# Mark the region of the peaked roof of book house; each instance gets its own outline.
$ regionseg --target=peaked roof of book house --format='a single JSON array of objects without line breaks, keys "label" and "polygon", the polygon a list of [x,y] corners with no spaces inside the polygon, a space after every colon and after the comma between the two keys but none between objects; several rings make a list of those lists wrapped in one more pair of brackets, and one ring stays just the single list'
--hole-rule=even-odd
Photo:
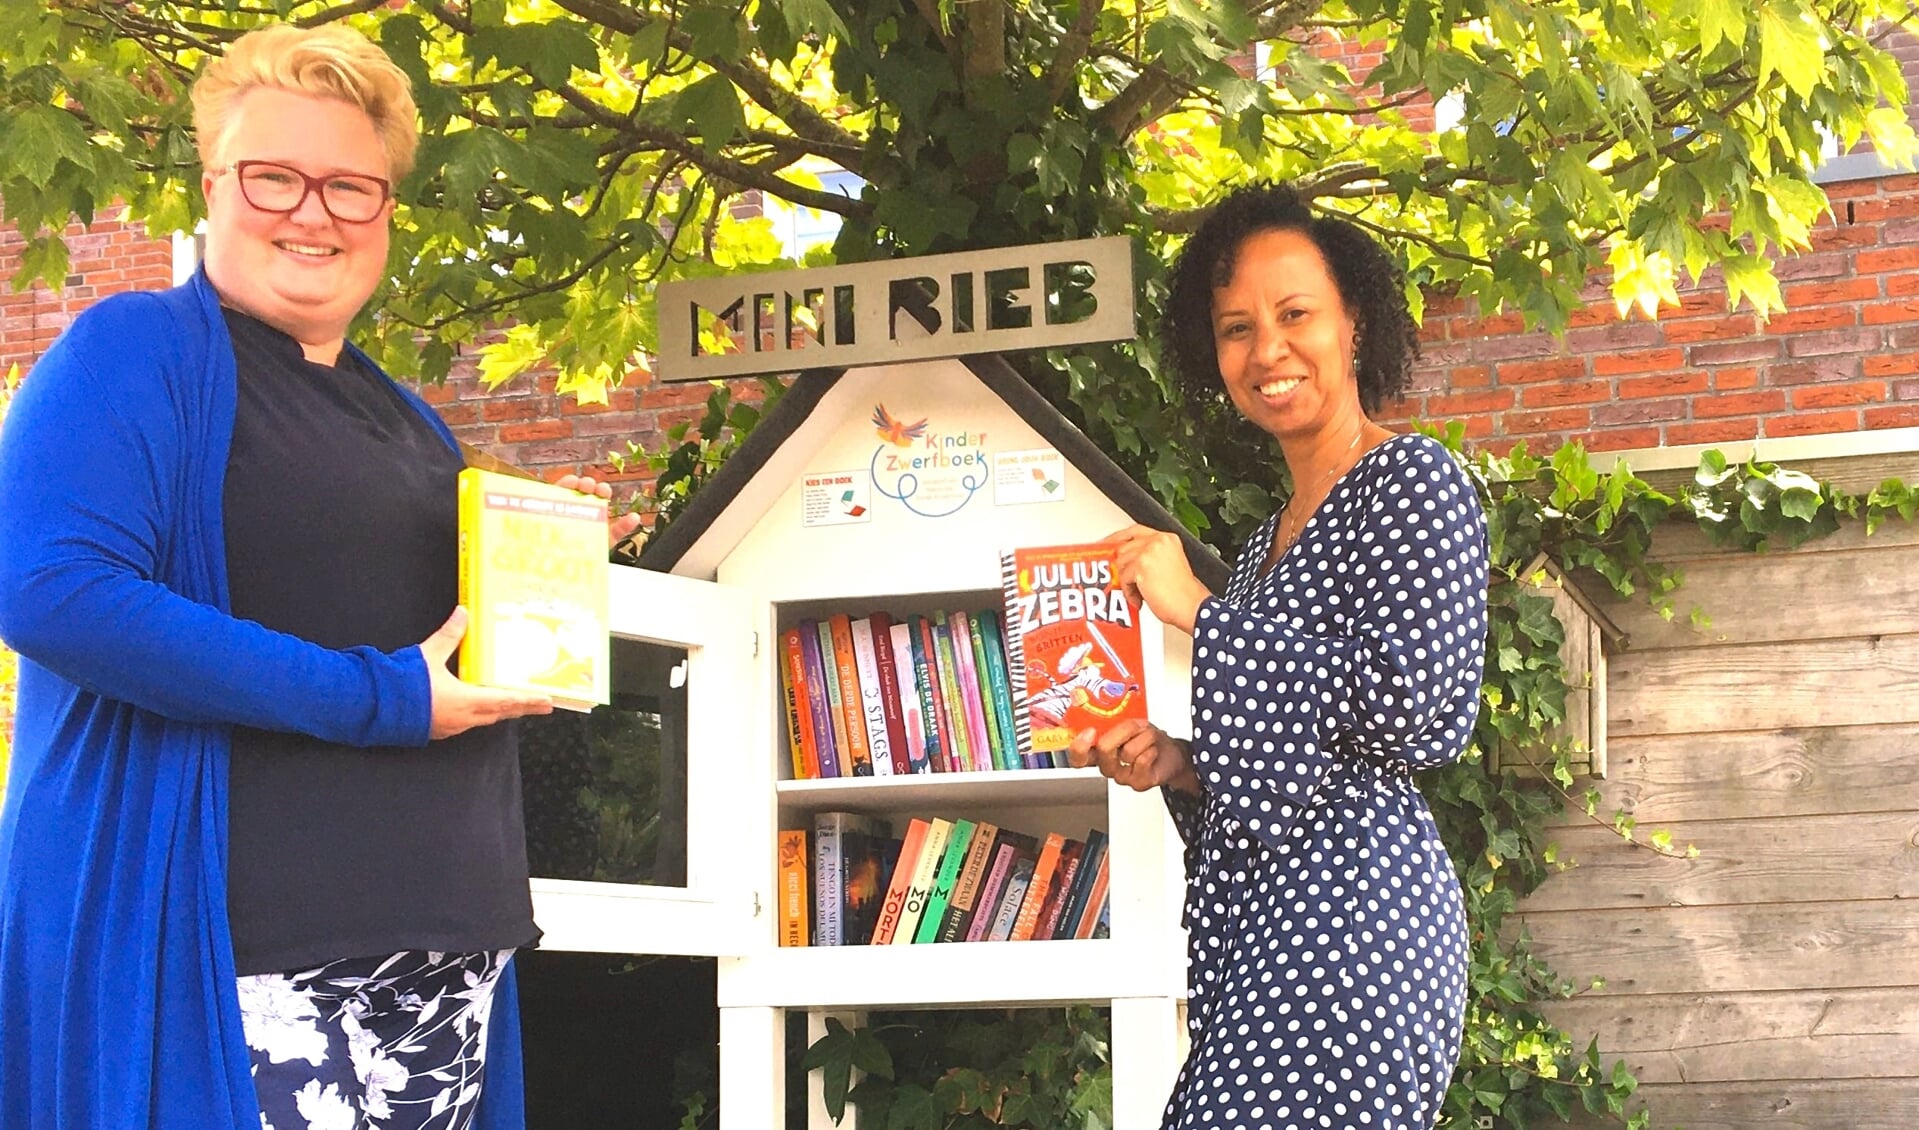
[{"label": "peaked roof of book house", "polygon": [[[663,532],[647,540],[637,562],[642,568],[700,576],[710,575],[712,564],[725,557],[761,514],[741,512],[755,505],[766,507],[800,467],[775,465],[782,453],[796,447],[803,456],[811,447],[807,439],[823,439],[843,422],[818,408],[847,369],[817,369],[803,372],[682,513]],[[1151,494],[1141,487],[997,354],[984,354],[928,364],[958,364],[965,368],[1081,473],[1104,496],[1137,523],[1179,534],[1196,576],[1216,592],[1223,591],[1229,569],[1211,549],[1187,531]]]}]

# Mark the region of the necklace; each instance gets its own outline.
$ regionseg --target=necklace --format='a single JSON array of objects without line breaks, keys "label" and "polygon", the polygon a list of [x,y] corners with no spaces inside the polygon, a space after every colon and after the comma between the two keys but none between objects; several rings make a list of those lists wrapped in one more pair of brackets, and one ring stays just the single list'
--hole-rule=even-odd
[{"label": "necklace", "polygon": [[1297,540],[1310,517],[1310,513],[1299,519],[1291,533],[1287,534],[1284,528],[1294,511],[1293,503],[1310,489],[1316,490],[1324,486],[1342,472],[1351,469],[1345,457],[1353,451],[1364,434],[1365,426],[1362,422],[1348,446],[1334,462],[1327,472],[1307,485],[1302,485],[1296,482],[1294,491],[1283,508],[1281,518],[1276,530],[1275,543],[1269,559],[1269,565],[1286,554]]}]

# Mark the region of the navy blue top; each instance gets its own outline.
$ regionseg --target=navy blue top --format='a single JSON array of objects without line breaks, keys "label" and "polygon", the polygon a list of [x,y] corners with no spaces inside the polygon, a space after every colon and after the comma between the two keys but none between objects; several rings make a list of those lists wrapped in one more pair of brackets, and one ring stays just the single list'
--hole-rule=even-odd
[{"label": "navy blue top", "polygon": [[[229,791],[228,909],[238,974],[294,971],[336,960],[413,950],[483,952],[525,945],[536,938],[528,888],[519,770],[511,723],[501,723],[414,748],[358,747],[302,733],[240,726],[233,731]],[[417,644],[440,625],[457,601],[457,483],[463,460],[387,379],[346,353],[333,366],[310,362],[295,339],[243,313],[224,310],[236,358],[237,402],[223,494],[231,614],[330,648],[370,646],[386,652]]]}]

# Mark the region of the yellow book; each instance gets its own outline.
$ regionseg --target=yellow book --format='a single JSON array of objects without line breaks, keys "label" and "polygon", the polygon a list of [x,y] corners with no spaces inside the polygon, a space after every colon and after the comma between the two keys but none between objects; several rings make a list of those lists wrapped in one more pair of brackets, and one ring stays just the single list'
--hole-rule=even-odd
[{"label": "yellow book", "polygon": [[484,686],[549,695],[556,706],[583,711],[609,701],[610,634],[608,620],[607,503],[603,500],[536,481],[468,467],[459,474],[459,599],[469,612],[469,626],[459,655],[459,677]]}]

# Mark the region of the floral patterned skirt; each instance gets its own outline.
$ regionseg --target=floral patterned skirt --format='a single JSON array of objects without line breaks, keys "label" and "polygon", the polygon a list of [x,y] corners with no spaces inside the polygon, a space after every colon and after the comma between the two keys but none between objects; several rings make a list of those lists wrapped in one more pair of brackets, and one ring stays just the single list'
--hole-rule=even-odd
[{"label": "floral patterned skirt", "polygon": [[248,976],[237,979],[243,1026],[262,1115],[262,1130],[467,1130],[475,1114],[483,1077],[485,1038],[495,984],[513,950],[463,955],[414,950],[382,957],[344,959],[305,971]]}]

